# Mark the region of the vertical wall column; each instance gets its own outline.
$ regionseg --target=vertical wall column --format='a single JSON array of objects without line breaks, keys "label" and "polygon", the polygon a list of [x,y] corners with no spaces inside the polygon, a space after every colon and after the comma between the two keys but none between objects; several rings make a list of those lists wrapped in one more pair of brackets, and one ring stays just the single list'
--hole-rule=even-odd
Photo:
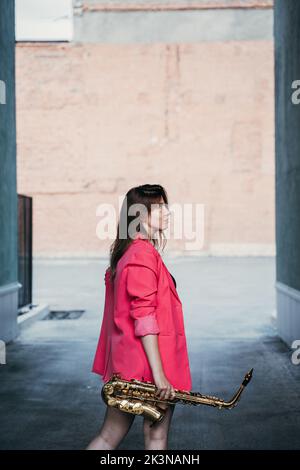
[{"label": "vertical wall column", "polygon": [[17,202],[16,179],[16,123],[15,100],[15,23],[14,0],[1,0],[0,5],[0,340],[8,342],[18,334],[17,319],[18,295],[17,268],[17,241],[18,237],[17,224]]},{"label": "vertical wall column", "polygon": [[277,318],[279,333],[282,338],[290,347],[294,339],[300,339],[300,103],[293,103],[292,96],[295,91],[291,86],[296,80],[300,81],[300,0],[275,0],[274,13],[275,59],[275,105],[276,121],[275,125],[276,139],[276,271],[277,307]]}]

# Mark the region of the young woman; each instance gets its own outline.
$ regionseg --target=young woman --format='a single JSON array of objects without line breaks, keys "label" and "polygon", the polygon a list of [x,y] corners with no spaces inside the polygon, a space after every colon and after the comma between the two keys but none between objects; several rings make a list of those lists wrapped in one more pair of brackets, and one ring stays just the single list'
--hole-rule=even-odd
[{"label": "young woman", "polygon": [[[191,391],[192,386],[181,301],[177,292],[175,280],[166,267],[158,250],[162,244],[163,232],[168,226],[169,211],[167,194],[163,186],[146,184],[129,190],[122,205],[116,239],[110,248],[110,264],[105,273],[105,306],[100,334],[93,365],[92,371],[102,376],[103,382],[109,381],[113,373],[119,373],[124,380],[137,379],[143,381],[150,381],[158,387],[157,395],[159,398],[172,400],[174,396],[174,388],[182,390]],[[107,406],[104,420],[99,434],[92,441],[86,449],[108,450],[117,448],[128,432],[134,420],[135,415]],[[143,426],[145,449],[167,449],[169,428],[174,410],[176,404],[160,404],[166,411],[163,420],[150,429],[151,421],[144,416]],[[137,225],[136,210],[139,214]]]}]

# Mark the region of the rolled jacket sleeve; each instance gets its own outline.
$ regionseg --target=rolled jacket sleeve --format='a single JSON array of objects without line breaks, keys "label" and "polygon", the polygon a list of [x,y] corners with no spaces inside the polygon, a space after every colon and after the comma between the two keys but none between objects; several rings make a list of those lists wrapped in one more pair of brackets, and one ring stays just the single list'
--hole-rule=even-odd
[{"label": "rolled jacket sleeve", "polygon": [[157,299],[157,292],[158,286],[157,275],[155,271],[155,260],[153,259],[154,255],[151,253],[144,253],[142,257],[130,263],[127,267],[127,289],[130,299],[130,314],[134,321],[134,330],[136,336],[142,336],[150,334],[159,334],[160,331],[156,315]]}]

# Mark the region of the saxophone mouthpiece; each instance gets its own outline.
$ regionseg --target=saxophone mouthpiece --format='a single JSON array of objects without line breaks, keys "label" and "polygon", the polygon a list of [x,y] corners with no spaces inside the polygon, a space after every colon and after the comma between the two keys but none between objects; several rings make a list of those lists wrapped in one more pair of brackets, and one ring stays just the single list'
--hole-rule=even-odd
[{"label": "saxophone mouthpiece", "polygon": [[244,387],[247,386],[251,379],[253,374],[253,370],[255,369],[251,368],[250,371],[247,372],[245,376],[244,381],[243,380],[242,384]]}]

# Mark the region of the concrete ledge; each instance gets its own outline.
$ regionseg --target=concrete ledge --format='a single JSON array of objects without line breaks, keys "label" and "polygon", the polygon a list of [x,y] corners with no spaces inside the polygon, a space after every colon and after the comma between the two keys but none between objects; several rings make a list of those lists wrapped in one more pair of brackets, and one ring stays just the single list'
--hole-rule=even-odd
[{"label": "concrete ledge", "polygon": [[28,312],[18,316],[17,322],[19,327],[21,331],[26,328],[33,324],[35,321],[40,320],[46,317],[49,312],[49,305],[45,304],[41,304],[34,307]]},{"label": "concrete ledge", "polygon": [[276,282],[277,310],[277,326],[279,335],[288,346],[291,347],[292,341],[300,339],[300,293],[299,291],[280,282]]},{"label": "concrete ledge", "polygon": [[0,286],[0,322],[1,326],[0,335],[0,339],[6,343],[8,343],[16,338],[19,332],[17,322],[18,300],[18,292],[21,285],[20,283],[16,281],[6,285]]}]

